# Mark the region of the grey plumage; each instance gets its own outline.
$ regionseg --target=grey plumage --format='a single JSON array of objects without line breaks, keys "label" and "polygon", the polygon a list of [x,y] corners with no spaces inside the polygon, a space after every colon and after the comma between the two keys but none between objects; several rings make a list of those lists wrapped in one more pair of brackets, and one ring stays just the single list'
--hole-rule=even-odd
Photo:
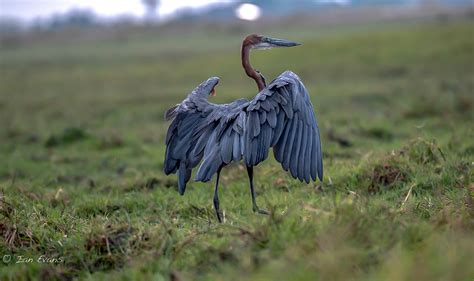
[{"label": "grey plumage", "polygon": [[195,177],[196,181],[208,182],[220,168],[232,162],[243,160],[248,167],[256,166],[267,158],[269,149],[273,147],[275,159],[295,178],[308,182],[317,178],[322,180],[323,174],[321,145],[317,120],[307,91],[298,76],[287,70],[261,91],[250,101],[240,99],[228,104],[215,104],[208,102],[208,96],[220,79],[216,77],[210,78],[202,83],[181,103],[172,108],[165,113],[165,119],[173,120],[166,135],[166,152],[164,170],[166,174],[178,172],[179,193],[184,194],[187,182],[189,181],[192,169],[202,162]]}]

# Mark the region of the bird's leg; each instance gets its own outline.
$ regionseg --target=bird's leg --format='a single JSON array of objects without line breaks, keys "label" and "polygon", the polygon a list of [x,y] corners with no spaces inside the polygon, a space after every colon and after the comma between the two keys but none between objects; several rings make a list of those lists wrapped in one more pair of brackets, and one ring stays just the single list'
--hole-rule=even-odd
[{"label": "bird's leg", "polygon": [[222,167],[222,166],[218,168],[216,182],[215,188],[213,201],[214,205],[214,206],[219,223],[222,223],[222,221],[219,209],[219,203],[218,192],[219,178]]},{"label": "bird's leg", "polygon": [[251,195],[252,197],[253,211],[261,214],[265,214],[268,215],[269,213],[269,212],[263,209],[260,209],[257,205],[256,200],[256,196],[253,184],[253,167],[247,166],[247,170],[249,178],[250,184]]}]

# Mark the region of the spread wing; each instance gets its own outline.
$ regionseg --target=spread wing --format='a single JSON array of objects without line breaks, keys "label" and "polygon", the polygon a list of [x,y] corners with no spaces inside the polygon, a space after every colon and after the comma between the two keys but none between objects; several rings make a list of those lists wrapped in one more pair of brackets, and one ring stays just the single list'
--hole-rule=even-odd
[{"label": "spread wing", "polygon": [[166,118],[173,120],[168,130],[166,138],[166,151],[164,172],[168,174],[178,172],[179,193],[184,194],[186,185],[190,178],[192,170],[202,161],[194,180],[208,182],[221,166],[226,165],[233,161],[240,161],[243,157],[247,166],[254,166],[267,158],[269,149],[273,146],[275,159],[281,163],[284,170],[289,171],[293,177],[307,182],[323,178],[323,169],[320,137],[316,117],[307,91],[297,75],[289,71],[282,74],[256,96],[251,102],[241,99],[229,104],[219,105],[207,102],[208,93],[194,91],[180,104],[172,108],[165,113]]},{"label": "spread wing", "polygon": [[248,166],[254,166],[267,158],[269,149],[273,146],[275,159],[280,163],[285,171],[289,170],[292,176],[308,183],[311,178],[314,182],[318,176],[321,181],[323,177],[323,168],[320,135],[316,117],[307,90],[297,75],[290,71],[286,71],[278,77],[252,100],[246,109],[247,113],[247,119],[245,131],[245,145],[244,160]]},{"label": "spread wing", "polygon": [[232,161],[241,161],[243,152],[243,131],[245,119],[245,112],[241,109],[249,103],[245,100],[237,100],[230,104],[217,105],[207,102],[207,94],[192,93],[180,104],[165,113],[168,118],[174,118],[168,130],[166,138],[166,151],[164,172],[168,174],[178,172],[178,182],[179,192],[183,195],[191,175],[192,169],[198,165],[204,157],[195,179],[201,181],[209,181],[219,168],[219,167]]}]

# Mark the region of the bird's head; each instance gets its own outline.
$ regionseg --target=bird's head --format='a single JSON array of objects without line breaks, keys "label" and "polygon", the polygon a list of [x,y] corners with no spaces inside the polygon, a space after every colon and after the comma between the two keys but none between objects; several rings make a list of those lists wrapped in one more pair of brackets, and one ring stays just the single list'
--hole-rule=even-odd
[{"label": "bird's head", "polygon": [[253,34],[251,34],[246,37],[243,42],[244,47],[245,46],[250,46],[251,49],[257,49],[262,50],[269,49],[277,47],[291,47],[301,45],[300,43],[295,42],[283,39],[272,38],[261,35]]},{"label": "bird's head", "polygon": [[211,77],[197,86],[193,91],[193,93],[206,96],[207,97],[208,95],[215,96],[215,88],[216,86],[219,82],[219,78],[217,77]]}]

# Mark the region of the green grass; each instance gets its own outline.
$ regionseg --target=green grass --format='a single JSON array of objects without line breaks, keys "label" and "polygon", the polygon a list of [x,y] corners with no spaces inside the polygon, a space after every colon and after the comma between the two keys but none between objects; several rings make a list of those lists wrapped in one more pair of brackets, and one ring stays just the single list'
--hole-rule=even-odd
[{"label": "green grass", "polygon": [[[252,26],[228,30],[214,26],[180,29],[182,33],[144,30],[143,34],[74,41],[73,35],[45,34],[41,41],[0,49],[0,254],[12,256],[10,262],[0,262],[0,280],[68,280],[76,278],[90,280],[382,280],[473,280],[474,231],[474,126],[474,26],[471,18],[451,21],[431,21],[334,28],[326,32],[308,26],[299,33],[294,25],[283,31],[268,26],[262,29]],[[176,177],[162,174],[166,124],[162,119],[164,110],[183,99],[196,85],[210,76],[219,75],[221,79],[214,102],[229,102],[239,97],[252,98],[255,94],[255,85],[242,73],[238,56],[239,39],[253,30],[269,35],[302,41],[303,47],[256,52],[252,56],[253,64],[270,80],[288,68],[299,74],[309,90],[319,121],[324,151],[325,179],[323,183],[302,184],[285,173],[272,157],[255,169],[259,205],[271,211],[269,217],[252,213],[248,184],[243,167],[235,165],[226,168],[222,174],[221,206],[225,214],[225,223],[218,224],[212,206],[213,183],[190,183],[184,197],[178,196]],[[15,263],[21,257],[33,259],[31,263]],[[41,255],[48,258],[45,262],[37,262]]]}]

